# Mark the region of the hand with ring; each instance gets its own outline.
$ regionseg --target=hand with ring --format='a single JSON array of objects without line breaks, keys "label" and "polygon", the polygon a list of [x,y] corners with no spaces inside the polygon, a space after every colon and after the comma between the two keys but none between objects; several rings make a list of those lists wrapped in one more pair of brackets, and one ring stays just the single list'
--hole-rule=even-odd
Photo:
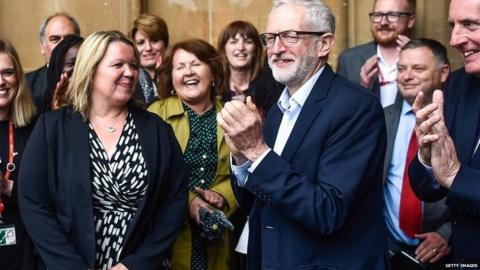
[{"label": "hand with ring", "polygon": [[416,259],[423,263],[427,262],[434,263],[438,261],[445,256],[449,254],[451,249],[448,245],[448,243],[441,235],[436,232],[427,232],[429,233],[417,234],[414,236],[421,241],[415,252],[416,254]]}]

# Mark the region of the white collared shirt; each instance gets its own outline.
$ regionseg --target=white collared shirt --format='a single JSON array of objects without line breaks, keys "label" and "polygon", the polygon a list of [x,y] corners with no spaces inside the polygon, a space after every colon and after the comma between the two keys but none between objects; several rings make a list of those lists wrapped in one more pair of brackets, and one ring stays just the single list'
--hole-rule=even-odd
[{"label": "white collared shirt", "polygon": [[[398,92],[396,79],[397,75],[397,69],[398,57],[393,65],[389,65],[387,61],[383,57],[380,50],[379,46],[377,46],[377,55],[379,58],[378,65],[379,69],[379,73],[378,77],[381,84],[380,87],[380,102],[384,108],[390,105],[394,104],[396,97]],[[384,83],[382,86],[382,81]]]},{"label": "white collared shirt", "polygon": [[[300,112],[315,84],[324,69],[324,65],[318,71],[291,96],[290,95],[286,86],[277,102],[277,105],[283,113],[282,121],[278,130],[273,150],[276,154],[281,155],[288,139],[299,116]],[[256,160],[252,164],[252,161],[248,161],[240,166],[233,165],[232,159],[230,160],[232,171],[236,178],[239,186],[244,186],[247,180],[248,174],[253,172],[263,159],[272,149],[269,148]]]}]

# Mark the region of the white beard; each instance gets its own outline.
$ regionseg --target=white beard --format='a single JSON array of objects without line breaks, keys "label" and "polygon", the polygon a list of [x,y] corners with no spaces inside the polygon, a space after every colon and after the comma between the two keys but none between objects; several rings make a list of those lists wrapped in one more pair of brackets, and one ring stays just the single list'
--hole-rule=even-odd
[{"label": "white beard", "polygon": [[277,68],[273,62],[271,58],[268,59],[269,65],[272,71],[273,76],[275,80],[287,86],[293,86],[297,85],[303,81],[310,72],[314,69],[318,62],[318,56],[314,55],[316,50],[307,50],[307,54],[302,58],[296,57],[292,55],[283,55],[284,58],[294,59],[294,62],[286,68]]}]

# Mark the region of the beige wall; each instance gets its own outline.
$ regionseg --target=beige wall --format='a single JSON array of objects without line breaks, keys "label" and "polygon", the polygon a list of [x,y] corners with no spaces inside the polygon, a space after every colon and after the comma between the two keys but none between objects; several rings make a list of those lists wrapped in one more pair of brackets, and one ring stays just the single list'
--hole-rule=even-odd
[{"label": "beige wall", "polygon": [[[0,0],[0,36],[13,42],[19,52],[25,69],[30,70],[43,64],[43,59],[39,52],[38,29],[41,22],[48,15],[58,11],[65,11],[76,17],[80,24],[83,37],[97,30],[116,29],[127,32],[133,19],[144,11],[156,14],[164,18],[168,22],[172,43],[186,38],[195,37],[204,38],[216,46],[216,40],[221,30],[228,22],[238,19],[247,20],[255,24],[260,32],[264,31],[267,17],[271,4],[271,0],[67,0]],[[373,0],[324,0],[332,9],[337,18],[336,43],[330,58],[330,63],[335,66],[338,54],[345,48],[366,42],[371,39],[369,27],[368,13],[373,5]],[[417,37],[424,36],[438,39],[448,46],[450,28],[447,23],[447,17],[449,0],[417,0],[417,25],[415,31]],[[454,50],[450,50],[450,57],[455,67],[461,66],[461,62]]]}]

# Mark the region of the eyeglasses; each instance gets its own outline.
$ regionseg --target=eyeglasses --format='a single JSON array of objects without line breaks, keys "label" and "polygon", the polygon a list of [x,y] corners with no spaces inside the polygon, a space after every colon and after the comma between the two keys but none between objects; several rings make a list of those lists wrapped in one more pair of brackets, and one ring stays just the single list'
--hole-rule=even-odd
[{"label": "eyeglasses", "polygon": [[412,15],[411,13],[403,12],[385,12],[387,13],[379,12],[371,12],[370,14],[369,12],[370,21],[374,23],[378,23],[382,21],[383,17],[386,17],[387,21],[391,23],[392,22],[397,22],[401,16],[407,16],[407,17]]},{"label": "eyeglasses", "polygon": [[278,33],[264,33],[260,34],[260,38],[262,45],[268,47],[272,47],[274,44],[277,36],[278,36],[281,43],[286,46],[290,46],[296,44],[301,36],[304,35],[310,35],[321,36],[325,34],[325,32],[320,32],[300,31],[289,30]]}]

